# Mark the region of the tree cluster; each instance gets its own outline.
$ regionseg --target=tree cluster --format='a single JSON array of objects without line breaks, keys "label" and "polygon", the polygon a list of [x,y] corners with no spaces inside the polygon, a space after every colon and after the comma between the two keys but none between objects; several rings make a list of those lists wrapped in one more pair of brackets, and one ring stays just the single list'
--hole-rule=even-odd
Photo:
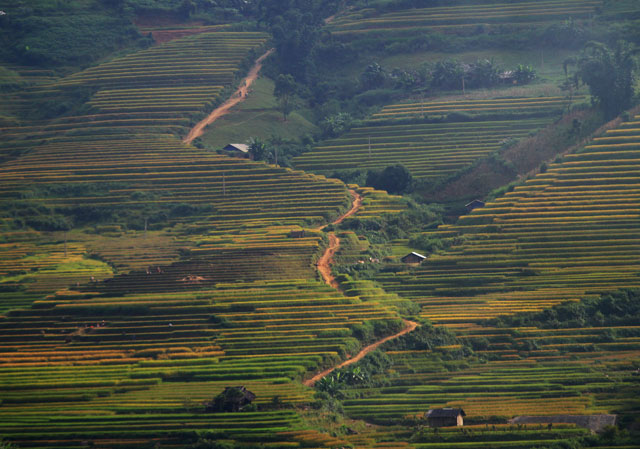
[{"label": "tree cluster", "polygon": [[579,302],[570,302],[561,304],[537,313],[524,313],[502,317],[491,320],[492,324],[499,326],[516,327],[563,328],[570,328],[636,325],[640,319],[640,289],[625,289],[595,298],[586,298]]},{"label": "tree cluster", "polygon": [[366,90],[382,87],[410,90],[417,88],[435,90],[460,90],[464,88],[487,88],[502,84],[512,84],[515,80],[516,84],[525,84],[532,81],[537,77],[535,71],[531,66],[521,65],[512,70],[507,70],[502,67],[493,59],[479,59],[472,63],[464,63],[455,59],[444,59],[432,63],[428,63],[415,70],[403,70],[395,69],[389,72],[375,62],[369,65],[361,75],[360,80],[361,89]]},{"label": "tree cluster", "polygon": [[276,51],[274,58],[278,74],[291,75],[297,82],[306,82],[313,63],[313,51],[320,38],[323,20],[338,8],[339,0],[261,0],[256,3],[255,14],[259,25],[266,26],[271,33]]},{"label": "tree cluster", "polygon": [[567,59],[564,64],[566,75],[568,71],[568,66],[573,65],[577,66],[573,81],[576,86],[581,82],[588,85],[594,101],[603,111],[609,119],[634,105],[636,94],[635,89],[637,62],[635,56],[640,50],[628,42],[618,41],[613,48],[598,42],[588,42],[579,56]]}]

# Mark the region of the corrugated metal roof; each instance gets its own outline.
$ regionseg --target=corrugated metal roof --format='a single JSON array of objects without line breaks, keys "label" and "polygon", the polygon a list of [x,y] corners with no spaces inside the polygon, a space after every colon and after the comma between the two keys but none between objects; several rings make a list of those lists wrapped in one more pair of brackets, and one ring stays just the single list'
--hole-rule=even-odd
[{"label": "corrugated metal roof", "polygon": [[426,417],[429,418],[455,418],[459,415],[466,416],[465,412],[459,408],[440,408],[436,409],[431,409],[427,412]]}]

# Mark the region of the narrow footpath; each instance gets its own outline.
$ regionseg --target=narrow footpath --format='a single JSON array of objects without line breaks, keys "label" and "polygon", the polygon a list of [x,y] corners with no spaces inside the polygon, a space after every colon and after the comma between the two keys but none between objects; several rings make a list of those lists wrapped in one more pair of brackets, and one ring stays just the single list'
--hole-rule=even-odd
[{"label": "narrow footpath", "polygon": [[[304,385],[311,387],[320,379],[326,376],[335,370],[357,362],[386,342],[406,334],[416,329],[418,323],[408,320],[403,320],[405,325],[404,329],[397,333],[383,338],[365,347],[354,356],[346,360],[315,375],[311,378],[303,381]],[[332,232],[328,233],[329,241],[329,245],[317,263],[317,268],[323,279],[326,284],[336,289],[339,289],[339,285],[330,271],[333,263],[333,257],[340,247],[340,239]],[[362,204],[362,196],[353,190],[349,190],[354,200],[351,209],[330,224],[338,224],[358,211]],[[329,225],[325,225],[316,229],[321,230]]]},{"label": "narrow footpath", "polygon": [[326,376],[335,370],[357,362],[365,356],[376,349],[381,345],[390,340],[397,338],[410,332],[416,329],[418,323],[408,320],[402,320],[405,324],[405,328],[401,331],[395,334],[386,337],[363,348],[358,354],[335,366],[327,369],[317,374],[311,378],[303,382],[304,385],[312,387],[317,381]]},{"label": "narrow footpath", "polygon": [[317,269],[326,284],[336,289],[339,289],[339,285],[332,274],[331,266],[333,263],[333,257],[340,246],[340,239],[333,233],[329,233],[329,245],[317,263]]},{"label": "narrow footpath", "polygon": [[[183,140],[183,143],[190,144],[196,138],[200,137],[203,133],[205,128],[214,122],[219,118],[228,113],[230,109],[239,103],[245,100],[251,85],[257,78],[262,66],[264,60],[276,50],[272,48],[258,58],[241,85],[231,97],[224,103],[213,111],[204,119],[195,125]],[[331,23],[338,14],[337,13],[324,20],[325,24]],[[347,10],[352,9],[347,7]]]},{"label": "narrow footpath", "polygon": [[194,126],[183,140],[183,143],[189,144],[196,138],[202,135],[206,127],[214,122],[219,118],[228,113],[230,109],[239,103],[245,100],[251,85],[257,78],[262,66],[263,61],[275,50],[271,49],[258,58],[241,85],[231,97],[224,103],[215,109],[204,119]]},{"label": "narrow footpath", "polygon": [[[336,289],[339,289],[339,285],[332,274],[331,266],[333,263],[333,257],[339,248],[340,246],[340,239],[332,232],[328,233],[329,245],[316,264],[318,271],[326,284]],[[335,225],[340,223],[345,219],[354,214],[358,211],[362,204],[362,196],[358,194],[355,190],[349,190],[349,191],[353,198],[352,207],[344,214],[339,217],[330,224]],[[326,224],[317,228],[317,230],[322,230],[330,225]]]},{"label": "narrow footpath", "polygon": [[[257,78],[263,62],[275,49],[271,49],[257,59],[244,81],[231,98],[214,110],[204,119],[193,127],[182,142],[189,144],[196,138],[202,135],[206,127],[214,122],[219,118],[228,113],[231,108],[245,99],[251,85]],[[326,376],[336,369],[355,363],[387,341],[397,338],[412,331],[417,327],[418,323],[404,319],[405,328],[396,334],[386,337],[363,348],[359,353],[335,366],[323,371],[302,383],[307,386],[313,386],[316,381]],[[325,283],[335,289],[339,289],[339,285],[330,271],[333,263],[333,257],[340,247],[340,239],[331,231],[328,235],[329,239],[329,245],[317,263],[317,268]],[[340,223],[357,212],[362,204],[362,197],[355,190],[350,190],[353,200],[352,207],[344,214],[339,217],[330,224],[335,225]],[[328,224],[316,229],[320,230],[326,228]]]}]

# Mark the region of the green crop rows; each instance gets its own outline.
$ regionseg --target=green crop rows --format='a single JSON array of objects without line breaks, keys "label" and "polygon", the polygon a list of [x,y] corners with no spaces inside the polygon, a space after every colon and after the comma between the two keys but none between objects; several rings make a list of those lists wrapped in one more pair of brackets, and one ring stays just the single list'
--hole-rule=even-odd
[{"label": "green crop rows", "polygon": [[435,30],[454,33],[481,25],[488,26],[507,23],[511,25],[538,25],[573,18],[588,17],[602,2],[587,0],[572,0],[566,1],[548,0],[536,2],[526,1],[503,4],[463,5],[409,9],[379,14],[373,9],[357,9],[341,16],[331,24],[332,32],[341,35],[350,35],[358,33],[380,33],[397,32],[414,33],[419,30]]},{"label": "green crop rows", "polygon": [[[249,50],[265,43],[265,34],[220,31],[183,38],[96,66],[52,83],[35,85],[14,103],[25,112],[34,98],[56,101],[70,92],[89,92],[82,115],[69,115],[53,120],[32,120],[3,130],[0,194],[6,209],[48,207],[56,211],[105,209],[114,214],[134,210],[165,210],[166,229],[137,230],[115,219],[88,230],[24,231],[13,227],[20,215],[4,217],[0,261],[4,315],[0,321],[0,394],[2,398],[0,434],[25,447],[82,446],[86,440],[104,447],[138,447],[143,440],[186,445],[205,431],[210,438],[268,442],[271,448],[341,444],[339,440],[303,428],[298,412],[270,410],[272,402],[287,407],[310,400],[310,390],[300,385],[300,379],[360,348],[351,330],[367,321],[396,319],[395,297],[345,296],[315,280],[314,260],[322,243],[322,234],[309,226],[327,223],[349,205],[350,195],[344,184],[313,174],[218,155],[181,143],[180,136],[215,105],[223,88],[229,86]],[[256,394],[259,412],[236,415],[203,414],[203,403],[230,385],[244,385]],[[380,192],[366,191],[370,203],[399,209]],[[196,210],[190,215],[170,212],[177,210]],[[292,230],[306,232],[294,239]]]},{"label": "green crop rows", "polygon": [[[231,382],[245,385],[258,395],[258,404],[267,405],[276,397],[288,404],[309,401],[309,392],[293,381],[325,363],[331,363],[358,347],[356,340],[350,338],[352,326],[367,320],[393,318],[396,314],[374,300],[363,301],[356,297],[348,298],[315,281],[289,280],[279,283],[273,282],[217,284],[216,289],[174,293],[144,293],[113,296],[85,294],[82,298],[60,295],[34,304],[32,309],[12,312],[1,324],[0,384],[3,400],[1,433],[26,445],[44,439],[130,439],[147,437],[157,431],[156,437],[187,437],[189,430],[213,429],[228,437],[263,438],[258,435],[296,429],[297,415],[292,412],[276,412],[277,420],[267,413],[224,416],[225,421],[216,425],[217,415],[182,415],[187,400],[197,409]],[[46,411],[54,409],[56,417],[51,417]],[[155,290],[166,290],[161,283]]]},{"label": "green crop rows", "polygon": [[[401,162],[417,177],[433,180],[452,174],[471,164],[476,160],[497,150],[507,141],[525,137],[545,126],[568,105],[567,99],[560,97],[541,97],[537,98],[503,98],[491,100],[466,100],[443,102],[432,101],[421,103],[400,104],[390,105],[373,115],[368,126],[354,128],[344,135],[318,146],[312,152],[294,158],[295,167],[322,172],[331,172],[337,169],[378,169]],[[470,117],[478,116],[476,121],[456,121],[444,123],[420,123],[427,118],[444,117],[453,113],[463,113]],[[402,121],[417,119],[418,123],[408,124]]]},{"label": "green crop rows", "polygon": [[[378,278],[387,289],[412,298],[422,304],[424,316],[438,323],[461,323],[505,313],[539,310],[563,301],[578,299],[586,293],[607,291],[619,287],[631,287],[640,285],[637,275],[639,243],[634,230],[638,228],[638,210],[635,205],[640,195],[638,174],[640,159],[637,143],[640,139],[635,122],[629,122],[607,133],[577,153],[566,156],[562,162],[551,165],[546,173],[540,174],[485,207],[462,217],[456,225],[440,227],[433,235],[463,235],[464,243],[440,255],[433,255],[420,268],[411,272],[382,275]],[[618,143],[623,135],[625,143]]]}]

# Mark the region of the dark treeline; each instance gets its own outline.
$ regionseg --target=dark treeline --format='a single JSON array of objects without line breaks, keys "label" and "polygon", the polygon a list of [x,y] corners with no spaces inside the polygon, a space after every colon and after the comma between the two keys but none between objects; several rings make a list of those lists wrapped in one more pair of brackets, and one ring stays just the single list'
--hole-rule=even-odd
[{"label": "dark treeline", "polygon": [[537,313],[523,313],[510,316],[500,317],[490,321],[490,325],[505,327],[569,328],[637,325],[640,319],[640,289],[624,289],[619,291],[593,298],[586,298],[578,302],[570,302],[561,304]]}]

